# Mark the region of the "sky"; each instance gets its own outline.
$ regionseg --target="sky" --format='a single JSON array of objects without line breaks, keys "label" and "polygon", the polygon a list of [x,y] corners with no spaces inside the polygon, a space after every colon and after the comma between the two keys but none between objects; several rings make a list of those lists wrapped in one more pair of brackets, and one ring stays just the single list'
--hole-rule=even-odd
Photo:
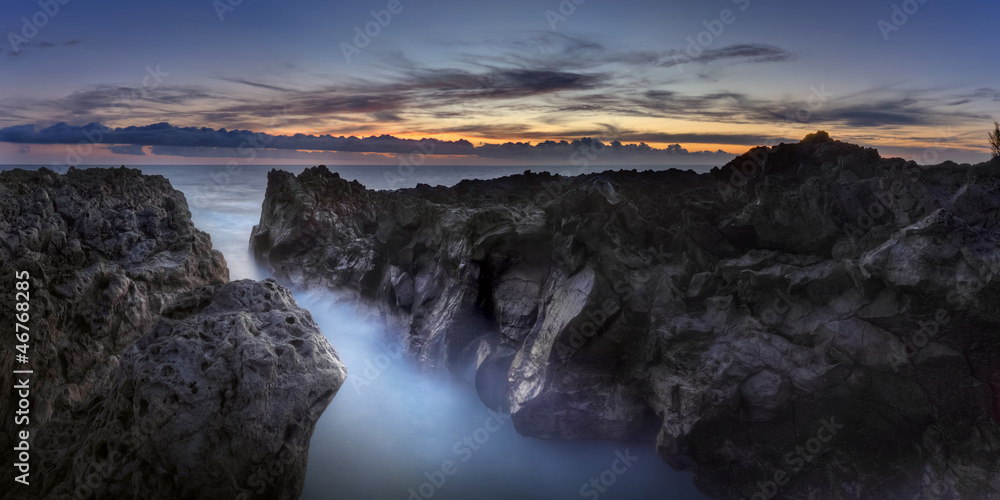
[{"label": "sky", "polygon": [[1000,67],[993,52],[1000,3],[993,0],[842,0],[837,2],[806,0],[615,1],[601,0],[376,0],[360,1],[176,0],[169,2],[98,0],[0,1],[0,164],[219,164],[257,161],[266,164],[395,164],[409,161],[441,165],[570,164],[586,161],[615,165],[722,164],[753,146],[795,141],[823,129],[836,138],[923,163],[986,161],[989,157],[987,134],[1000,117]]}]

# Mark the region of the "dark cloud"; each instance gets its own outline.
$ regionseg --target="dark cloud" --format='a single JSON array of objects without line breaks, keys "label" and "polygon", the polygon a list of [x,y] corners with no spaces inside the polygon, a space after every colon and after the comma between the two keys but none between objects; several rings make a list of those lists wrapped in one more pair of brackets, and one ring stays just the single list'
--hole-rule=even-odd
[{"label": "dark cloud", "polygon": [[587,73],[531,68],[514,68],[486,67],[480,72],[459,70],[411,69],[400,74],[394,80],[379,84],[365,83],[365,87],[380,94],[384,93],[409,95],[412,100],[447,101],[457,99],[514,99],[562,92],[597,88],[608,83],[608,75],[597,73]]},{"label": "dark cloud", "polygon": [[[605,109],[616,109],[623,114],[669,118],[681,118],[718,123],[781,125],[838,125],[857,129],[905,126],[943,126],[988,118],[988,116],[960,107],[967,103],[955,102],[955,95],[919,90],[895,88],[874,89],[849,95],[832,94],[821,101],[817,98],[821,91],[814,87],[793,98],[765,99],[738,92],[719,92],[703,94],[687,94],[669,90],[647,90],[632,94],[627,93],[617,96],[604,96],[598,100]],[[679,138],[678,142],[689,142]]]},{"label": "dark cloud", "polygon": [[63,42],[54,42],[56,43],[44,41],[38,43],[38,46],[44,48],[48,48],[60,46],[71,46],[83,43],[83,41],[79,40],[71,40]]},{"label": "dark cloud", "polygon": [[[79,123],[96,122],[132,122],[147,123],[163,120],[195,119],[203,123],[220,123],[197,118],[200,113],[212,113],[212,107],[228,102],[232,97],[209,91],[201,87],[189,86],[142,86],[143,73],[139,73],[135,86],[106,84],[86,86],[62,97],[47,99],[36,99],[0,98],[0,123],[27,123],[45,120],[45,116],[54,116],[61,120],[70,119]],[[259,103],[258,113],[267,107],[265,103]],[[243,115],[234,115],[238,120]]]},{"label": "dark cloud", "polygon": [[697,57],[689,59],[689,62],[707,63],[722,60],[734,60],[747,63],[765,63],[790,61],[796,58],[793,54],[775,46],[763,44],[740,44],[705,50]]},{"label": "dark cloud", "polygon": [[650,66],[665,68],[671,68],[684,64],[707,64],[725,60],[729,64],[757,64],[783,62],[791,61],[796,59],[796,55],[776,46],[764,44],[737,44],[717,48],[699,49],[696,55],[683,51],[673,49],[669,50],[634,50],[619,52],[611,52],[607,54],[607,63],[617,62],[637,67]]},{"label": "dark cloud", "polygon": [[855,128],[865,128],[903,126],[928,126],[937,127],[953,124],[960,124],[978,120],[989,120],[989,115],[961,109],[942,109],[945,107],[956,108],[968,103],[952,102],[947,97],[929,98],[917,92],[900,91],[898,97],[878,97],[861,101],[846,99],[842,102],[835,101],[813,113],[815,121],[840,124]]},{"label": "dark cloud", "polygon": [[35,42],[19,43],[16,51],[8,52],[9,55],[14,56],[20,55],[25,53],[28,51],[23,50],[23,47],[35,47],[43,49],[47,49],[56,47],[77,45],[85,42],[83,40],[72,40],[61,42],[51,42],[45,41]]},{"label": "dark cloud", "polygon": [[285,87],[258,82],[243,78],[220,78],[219,80],[231,82],[263,89],[281,92],[293,92],[293,90]]},{"label": "dark cloud", "polygon": [[901,112],[896,108],[890,106],[883,110],[864,108],[843,108],[822,113],[823,121],[837,121],[852,127],[871,127],[891,125],[931,125],[921,113]]},{"label": "dark cloud", "polygon": [[372,118],[380,122],[399,122],[404,120],[403,118],[392,112],[388,111],[379,111],[371,114]]},{"label": "dark cloud", "polygon": [[[755,99],[745,94],[733,92],[719,92],[699,95],[683,94],[679,92],[666,90],[651,90],[633,94],[610,97],[618,101],[617,106],[623,110],[631,110],[635,115],[694,119],[705,121],[743,123],[758,122],[761,114],[773,115],[778,113],[788,105],[784,103]],[[774,122],[774,116],[768,116],[767,121]]]},{"label": "dark cloud", "polygon": [[[33,125],[14,126],[0,129],[0,141],[27,144],[71,144],[86,142],[122,145],[227,148],[238,150],[259,148],[317,150],[378,153],[408,153],[421,145],[420,141],[396,138],[388,135],[372,136],[363,138],[325,135],[272,135],[244,130],[232,130],[174,126],[164,122],[145,126],[134,126],[111,129],[99,123],[76,126],[63,122],[36,131]],[[433,143],[440,154],[470,154],[473,146],[467,141],[442,141],[435,139],[427,139],[423,141]]]},{"label": "dark cloud", "polygon": [[486,54],[467,52],[459,56],[461,60],[473,65],[490,66],[512,66],[516,67],[570,70],[590,69],[607,65],[633,69],[650,68],[669,68],[682,64],[706,64],[718,61],[725,61],[729,63],[769,63],[790,61],[796,58],[794,54],[774,45],[762,44],[737,44],[715,48],[699,49],[697,55],[690,54],[682,47],[662,49],[634,48],[623,49],[609,46],[581,37],[549,32],[544,32],[513,40],[492,41],[489,45],[494,51]]},{"label": "dark cloud", "polygon": [[506,70],[496,69],[484,75],[477,76],[477,81],[481,82],[480,96],[491,98],[517,98],[562,91],[591,89],[597,86],[604,77],[600,75],[584,74],[559,71],[533,70],[522,69],[514,70]]},{"label": "dark cloud", "polygon": [[[58,116],[63,118],[72,116],[74,120],[82,122],[110,121],[127,119],[149,121],[156,119],[169,119],[175,116],[190,116],[190,109],[199,109],[200,100],[230,99],[226,96],[217,94],[198,87],[182,86],[143,86],[140,80],[135,86],[103,84],[84,87],[60,98],[28,101],[21,99],[0,99],[0,116],[8,117],[15,116],[20,117],[46,115]],[[177,112],[171,112],[172,108],[177,108]],[[182,107],[190,107],[185,111]]]},{"label": "dark cloud", "polygon": [[1000,100],[1000,90],[995,89],[987,87],[983,87],[975,90],[971,93],[970,97],[976,99],[983,99],[990,100],[995,102]]}]

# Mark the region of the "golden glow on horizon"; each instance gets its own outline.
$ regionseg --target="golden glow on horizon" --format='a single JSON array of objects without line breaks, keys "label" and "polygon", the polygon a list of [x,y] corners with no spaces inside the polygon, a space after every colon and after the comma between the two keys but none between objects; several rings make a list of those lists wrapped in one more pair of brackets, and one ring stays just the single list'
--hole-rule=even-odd
[{"label": "golden glow on horizon", "polygon": [[[22,144],[0,143],[0,164],[92,165],[193,164],[223,164],[232,161],[248,164],[308,164],[322,162],[332,164],[391,164],[398,161],[396,153],[345,153],[320,150],[267,150],[278,157],[249,158],[245,157],[226,158],[165,155],[153,155],[149,146],[142,147],[146,155],[115,154],[108,150],[108,144],[85,145],[84,149],[77,145],[55,144],[31,144],[29,153],[21,153]],[[981,161],[988,160],[985,133],[979,130],[950,130],[938,131],[943,139],[924,140],[914,139],[928,130],[895,131],[878,138],[869,135],[851,134],[850,131],[826,128],[834,139],[878,149],[883,156],[897,156],[923,163],[935,163],[954,158],[956,154],[983,155]],[[474,134],[432,134],[404,131],[396,133],[388,130],[355,135],[359,137],[386,135],[415,140],[430,138],[453,141],[464,139],[478,147],[481,143],[498,144],[506,142],[528,142],[535,145],[543,141],[532,138],[514,137],[502,139],[477,138]],[[688,151],[722,151],[735,155],[742,154],[755,146],[737,144],[680,142],[681,146]],[[458,162],[473,164],[503,164],[505,160],[498,158],[478,158],[474,156],[427,154],[428,164]],[[797,140],[816,129],[805,124],[786,130],[782,136]],[[650,147],[663,149],[674,143],[646,141]],[[299,131],[285,129],[267,131],[272,134],[293,135]],[[745,126],[726,133],[753,134],[751,128]],[[280,158],[286,152],[289,157],[301,153],[300,157]],[[554,134],[556,140],[563,140],[558,134]],[[519,164],[526,160],[510,160]],[[763,128],[759,133],[766,136]]]}]

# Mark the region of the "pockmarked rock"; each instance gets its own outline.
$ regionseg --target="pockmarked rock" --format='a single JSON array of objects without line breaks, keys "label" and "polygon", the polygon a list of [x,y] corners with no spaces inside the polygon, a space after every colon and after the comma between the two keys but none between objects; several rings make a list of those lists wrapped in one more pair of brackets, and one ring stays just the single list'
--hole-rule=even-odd
[{"label": "pockmarked rock", "polygon": [[[8,451],[20,442],[19,432],[30,432],[29,484],[14,483],[12,466],[0,471],[4,499],[171,498],[297,498],[302,489],[309,441],[316,421],[345,379],[344,366],[309,315],[297,306],[288,290],[272,282],[228,282],[229,273],[221,253],[212,249],[211,237],[195,228],[184,196],[165,179],[122,167],[118,169],[70,169],[62,175],[48,169],[0,171],[0,285],[10,292],[17,273],[28,273],[30,312],[27,363],[15,365],[13,335],[0,336],[0,415],[4,415],[0,443]],[[33,371],[26,376],[31,389],[29,419],[15,425],[12,370],[29,367]],[[14,311],[14,293],[1,293],[0,310]]]},{"label": "pockmarked rock", "polygon": [[[31,424],[39,427],[58,413],[80,403],[105,384],[125,349],[146,333],[175,295],[196,287],[227,282],[230,275],[222,254],[212,248],[210,236],[194,227],[185,197],[162,176],[147,176],[135,169],[70,169],[63,175],[43,167],[35,172],[17,169],[0,172],[0,287],[0,309],[14,312],[14,284],[17,271],[30,274],[30,366],[33,370]],[[13,415],[11,391],[14,360],[13,334],[0,336],[0,415]],[[13,446],[13,419],[5,418],[0,426],[0,442],[5,449]],[[11,472],[5,467],[0,476]]]},{"label": "pockmarked rock", "polygon": [[308,312],[297,307],[289,291],[272,281],[258,282],[243,280],[221,285],[201,287],[179,296],[164,312],[152,329],[124,352],[105,392],[65,416],[57,417],[44,428],[35,444],[41,451],[42,489],[54,498],[125,498],[137,492],[150,499],[203,498],[297,499],[303,485],[310,439],[317,421],[344,381],[347,373],[338,355],[322,334]]}]

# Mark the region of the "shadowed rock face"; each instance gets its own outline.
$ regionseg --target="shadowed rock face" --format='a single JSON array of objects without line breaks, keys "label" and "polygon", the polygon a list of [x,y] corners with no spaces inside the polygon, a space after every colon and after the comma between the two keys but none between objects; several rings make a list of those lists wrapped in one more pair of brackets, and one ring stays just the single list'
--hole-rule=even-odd
[{"label": "shadowed rock face", "polygon": [[0,336],[0,414],[4,415],[0,440],[8,451],[15,443],[11,370],[31,367],[32,485],[15,487],[12,466],[1,469],[6,498],[195,498],[295,498],[301,490],[309,437],[316,420],[344,379],[343,365],[307,313],[296,307],[288,291],[274,283],[228,282],[228,268],[207,234],[194,229],[183,193],[173,189],[165,178],[125,169],[71,169],[63,176],[46,169],[0,171],[0,287],[0,311],[14,311],[15,272],[30,272],[30,365],[15,364],[14,335]]},{"label": "shadowed rock face", "polygon": [[489,181],[464,181],[451,188],[422,186],[391,192],[373,192],[320,166],[296,176],[272,170],[261,217],[249,242],[257,260],[296,285],[357,289],[407,330],[411,351],[424,365],[461,370],[472,363],[479,392],[486,405],[509,408],[520,433],[551,438],[628,438],[652,416],[660,423],[656,449],[672,467],[696,470],[698,486],[715,497],[840,498],[1000,498],[997,421],[1000,413],[999,269],[1000,164],[919,166],[817,133],[798,143],[755,149],[706,175],[683,172],[608,172],[571,178],[531,173]]},{"label": "shadowed rock face", "polygon": [[246,280],[200,289],[178,296],[150,331],[125,351],[106,391],[73,412],[49,422],[35,444],[42,450],[42,489],[57,497],[129,498],[137,490],[150,499],[202,498],[295,499],[302,491],[310,438],[315,424],[347,376],[342,363],[307,311],[297,307],[289,291],[270,280],[263,283]]},{"label": "shadowed rock face", "polygon": [[[143,176],[137,169],[71,169],[63,176],[44,168],[37,171],[12,170],[0,172],[0,283],[0,305],[5,315],[14,310],[15,272],[27,271],[30,275],[30,365],[33,370],[31,423],[41,426],[57,413],[83,401],[106,381],[123,351],[145,333],[176,294],[198,286],[228,282],[228,269],[221,253],[212,249],[210,237],[193,226],[184,196],[160,176]],[[14,362],[13,335],[4,335],[0,352],[0,414],[10,415],[11,373]],[[13,421],[3,419],[4,446],[10,443]]]}]

